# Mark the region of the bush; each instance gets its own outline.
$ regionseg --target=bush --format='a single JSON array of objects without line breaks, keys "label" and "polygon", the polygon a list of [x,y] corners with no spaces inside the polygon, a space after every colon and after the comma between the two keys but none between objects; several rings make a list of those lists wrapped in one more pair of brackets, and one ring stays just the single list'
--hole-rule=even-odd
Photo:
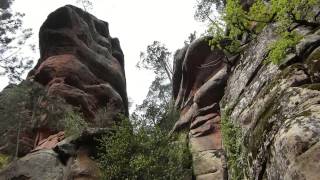
[{"label": "bush", "polygon": [[82,132],[88,127],[88,123],[84,120],[80,113],[72,111],[67,111],[66,113],[65,111],[65,116],[63,120],[64,124],[64,128],[66,136],[73,136],[77,137],[81,136]]},{"label": "bush", "polygon": [[266,60],[268,61],[266,62],[271,62],[275,64],[280,64],[282,59],[284,59],[286,55],[290,51],[295,48],[293,47],[300,41],[301,37],[302,36],[297,35],[297,33],[290,32],[292,33],[285,32],[280,38],[280,39],[273,43],[268,47],[270,51]]},{"label": "bush", "polygon": [[132,125],[130,121],[126,118],[124,118],[121,123],[113,127],[113,132],[102,137],[99,141],[100,147],[99,145],[98,161],[99,161],[104,179],[147,179],[186,179],[187,177],[191,177],[192,170],[191,169],[191,159],[186,142],[178,139],[178,135],[168,136],[168,132],[156,127],[138,124]]},{"label": "bush", "polygon": [[[213,39],[209,40],[209,45],[220,48],[219,43],[223,40],[227,40],[229,41],[228,45],[222,48],[230,53],[238,53],[241,45],[247,42],[242,40],[242,37],[245,33],[249,40],[255,38],[269,22],[277,24],[276,32],[279,34],[279,39],[271,45],[269,47],[269,54],[266,60],[278,65],[284,57],[286,52],[298,43],[301,38],[297,34],[293,33],[291,26],[294,23],[315,27],[320,25],[312,20],[317,16],[315,9],[319,6],[319,0],[272,0],[268,1],[262,0],[255,0],[250,6],[250,8],[244,9],[242,0],[226,0],[226,5],[224,9],[221,13],[221,18],[214,20],[209,28],[209,32],[213,35]],[[225,28],[227,32],[223,32]]]},{"label": "bush", "polygon": [[221,122],[221,129],[223,140],[223,145],[225,150],[227,154],[227,162],[230,179],[235,180],[240,180],[245,179],[246,163],[244,162],[243,147],[243,136],[240,128],[235,126],[229,119],[228,110],[226,110],[226,112],[222,115]]},{"label": "bush", "polygon": [[0,170],[6,166],[8,164],[9,164],[10,159],[9,161],[10,158],[8,157],[10,156],[4,155],[0,153]]}]

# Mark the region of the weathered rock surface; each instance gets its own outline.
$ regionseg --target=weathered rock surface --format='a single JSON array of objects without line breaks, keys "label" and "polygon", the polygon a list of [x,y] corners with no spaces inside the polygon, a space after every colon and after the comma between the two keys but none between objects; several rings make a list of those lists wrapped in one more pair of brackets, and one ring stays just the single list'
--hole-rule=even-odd
[{"label": "weathered rock surface", "polygon": [[[320,175],[319,151],[320,133],[320,112],[319,99],[320,97],[318,73],[320,66],[318,65],[319,57],[319,49],[318,32],[311,29],[303,32],[305,36],[298,45],[294,54],[289,54],[284,62],[280,67],[271,63],[265,63],[265,58],[268,52],[268,45],[278,38],[275,33],[273,25],[269,25],[259,36],[256,41],[251,42],[246,50],[241,55],[236,64],[232,69],[224,94],[225,94],[220,104],[222,109],[223,119],[233,124],[234,128],[238,127],[243,137],[236,137],[241,143],[241,152],[235,154],[242,164],[237,166],[238,169],[228,169],[229,177],[236,171],[244,172],[246,179],[258,179],[279,180],[283,179],[312,180],[319,179]],[[298,27],[297,31],[302,32],[303,27]],[[230,149],[225,149],[228,155]],[[223,138],[223,142],[230,140]],[[287,58],[290,56],[296,58]]]},{"label": "weathered rock surface", "polygon": [[[96,164],[91,158],[95,150],[94,137],[96,137],[114,121],[116,121],[119,113],[128,115],[125,72],[124,71],[124,57],[118,39],[110,37],[108,24],[87,13],[76,7],[68,5],[60,8],[50,14],[42,26],[39,33],[40,45],[40,58],[34,69],[29,72],[27,80],[23,82],[28,89],[34,86],[40,87],[44,93],[42,98],[37,98],[36,102],[39,107],[48,110],[38,114],[30,108],[26,108],[29,113],[22,121],[28,121],[28,123],[20,123],[23,125],[19,141],[21,147],[18,154],[23,157],[10,164],[7,168],[0,172],[0,179],[37,179],[41,180],[50,179],[99,179],[99,172]],[[63,109],[68,108],[79,111],[83,114],[90,129],[84,131],[80,137],[66,137],[64,130],[60,125],[59,118],[52,119],[49,113],[55,113],[47,97],[55,97],[64,102],[65,106],[59,101],[58,106]],[[12,156],[17,142],[16,138],[5,138],[0,141],[0,153]],[[5,98],[10,91],[23,85],[19,85],[8,88],[0,94],[0,98]],[[28,140],[28,145],[24,147],[24,140]],[[7,119],[0,119],[0,122],[11,121]],[[11,134],[2,127],[0,129],[9,134]],[[9,124],[17,127],[20,120],[15,124]],[[103,116],[99,115],[102,111]]]},{"label": "weathered rock surface", "polygon": [[218,49],[211,50],[205,38],[201,38],[193,42],[188,46],[178,51],[175,56],[175,61],[173,81],[173,91],[175,102],[175,106],[181,111],[180,116],[173,129],[174,132],[185,131],[188,133],[190,149],[193,157],[193,166],[195,178],[203,180],[221,179],[225,176],[224,155],[221,142],[220,113],[219,102],[223,95],[224,88],[226,84],[228,72],[228,67],[226,63],[226,57],[223,52]]},{"label": "weathered rock surface", "polygon": [[268,54],[268,46],[277,40],[276,28],[275,24],[269,24],[257,38],[246,44],[244,50],[237,56],[228,59],[222,51],[215,49],[211,51],[204,39],[199,39],[190,45],[178,51],[175,55],[175,64],[173,80],[173,93],[176,107],[181,111],[180,118],[174,126],[173,131],[187,132],[189,136],[189,143],[193,158],[193,166],[196,179],[238,179],[299,180],[315,180],[320,178],[320,155],[320,69],[320,45],[319,30],[313,27],[297,26],[295,31],[303,36],[301,40],[296,46],[295,51],[290,53],[277,65],[265,62]]}]

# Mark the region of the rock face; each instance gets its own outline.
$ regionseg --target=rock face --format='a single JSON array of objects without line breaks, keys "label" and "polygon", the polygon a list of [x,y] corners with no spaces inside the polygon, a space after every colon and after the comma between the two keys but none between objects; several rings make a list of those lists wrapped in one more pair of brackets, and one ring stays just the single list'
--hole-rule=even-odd
[{"label": "rock face", "polygon": [[222,150],[221,137],[220,113],[219,102],[223,95],[224,88],[226,84],[228,73],[228,65],[225,63],[227,58],[221,50],[217,49],[211,50],[205,38],[201,38],[193,42],[189,45],[178,51],[175,56],[175,63],[173,81],[173,91],[175,102],[175,106],[181,111],[179,119],[172,130],[176,132],[183,131],[187,131],[189,144],[193,158],[193,164],[194,174],[197,179],[209,180],[214,179],[222,179],[225,175],[224,162],[223,158],[224,154]]},{"label": "rock face", "polygon": [[225,149],[228,155],[232,154],[238,159],[233,167],[228,169],[229,177],[234,177],[235,172],[243,172],[245,178],[250,179],[258,179],[279,180],[283,179],[314,180],[319,179],[320,175],[320,158],[320,109],[319,102],[320,94],[318,74],[319,70],[320,51],[319,46],[320,32],[304,26],[299,26],[296,31],[302,33],[304,37],[296,47],[296,51],[285,58],[279,66],[271,63],[265,63],[265,58],[268,52],[268,45],[274,41],[277,37],[274,25],[269,25],[258,37],[256,41],[250,42],[247,49],[242,53],[236,64],[232,69],[224,94],[222,101],[220,103],[224,120],[233,125],[228,127],[230,130],[239,131],[240,136],[236,138],[225,136],[222,143],[235,139],[233,148],[240,149],[238,153],[230,152],[230,147]]},{"label": "rock face", "polygon": [[[29,72],[27,80],[22,83],[28,85],[25,87],[38,86],[44,93],[43,97],[56,97],[65,103],[65,107],[81,112],[88,126],[79,137],[66,137],[64,129],[58,126],[59,121],[52,120],[49,114],[53,111],[47,98],[37,98],[37,104],[48,111],[38,114],[31,112],[32,116],[28,128],[23,127],[21,131],[21,138],[28,139],[28,148],[20,148],[18,154],[24,157],[12,163],[0,173],[0,179],[37,179],[41,180],[50,179],[99,179],[99,173],[96,163],[90,158],[95,152],[94,138],[107,129],[112,122],[117,120],[118,114],[128,115],[128,108],[124,67],[124,57],[120,45],[119,40],[110,36],[108,24],[87,13],[76,7],[68,5],[60,8],[50,14],[42,26],[39,33],[40,45],[40,58],[34,69]],[[0,140],[1,145],[0,152],[4,154],[13,155],[7,148],[11,144],[15,144],[12,139]],[[4,97],[18,87],[23,85],[7,87],[0,97]],[[0,119],[0,121],[8,121],[8,119]],[[34,121],[39,117],[40,121]],[[27,121],[27,117],[22,121]]]},{"label": "rock face", "polygon": [[302,180],[315,180],[320,178],[320,105],[320,31],[313,27],[297,26],[294,30],[303,36],[301,40],[291,52],[277,65],[265,62],[268,54],[268,46],[278,38],[275,25],[270,23],[256,39],[250,42],[239,55],[229,59],[222,51],[215,49],[211,51],[204,39],[198,39],[190,45],[178,51],[175,56],[175,64],[173,80],[173,92],[176,108],[180,110],[180,118],[174,126],[173,131],[187,132],[190,149],[192,153],[194,174],[196,179],[217,180],[224,179],[289,180],[293,179]]}]

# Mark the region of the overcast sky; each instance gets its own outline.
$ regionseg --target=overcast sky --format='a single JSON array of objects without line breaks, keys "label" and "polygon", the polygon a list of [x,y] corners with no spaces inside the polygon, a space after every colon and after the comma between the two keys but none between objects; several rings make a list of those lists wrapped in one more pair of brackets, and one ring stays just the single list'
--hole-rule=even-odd
[{"label": "overcast sky", "polygon": [[[163,43],[173,52],[177,49],[182,47],[185,41],[191,32],[196,31],[198,35],[204,32],[205,26],[201,23],[195,21],[193,17],[195,4],[196,0],[92,0],[94,5],[92,10],[88,11],[100,19],[108,22],[111,36],[119,38],[125,57],[125,66],[127,82],[127,87],[128,97],[136,104],[140,104],[146,95],[150,84],[153,79],[152,72],[138,70],[135,66],[139,59],[140,52],[145,50],[148,45],[157,40]],[[15,0],[13,7],[16,10],[26,14],[24,20],[26,27],[31,27],[34,31],[33,41],[38,43],[38,31],[41,25],[45,20],[48,14],[58,8],[67,4],[71,4],[76,5],[76,0]],[[4,78],[0,78],[0,89],[6,86],[7,82]],[[39,56],[38,51],[32,55],[36,63]]]}]

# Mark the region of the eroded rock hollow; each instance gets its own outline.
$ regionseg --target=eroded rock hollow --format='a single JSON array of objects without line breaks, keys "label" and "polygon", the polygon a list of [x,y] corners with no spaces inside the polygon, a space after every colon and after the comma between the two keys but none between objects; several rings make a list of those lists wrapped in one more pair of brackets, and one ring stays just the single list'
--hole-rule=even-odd
[{"label": "eroded rock hollow", "polygon": [[[11,85],[2,92],[0,98],[5,98],[17,89],[21,88],[25,89],[26,100],[33,99],[37,106],[26,108],[26,116],[19,119],[0,128],[6,138],[0,139],[0,153],[13,157],[15,149],[17,150],[16,154],[20,159],[12,163],[0,173],[0,179],[32,179],[36,180],[55,179],[99,179],[99,171],[97,165],[91,157],[95,152],[96,145],[94,139],[107,129],[113,122],[119,120],[118,114],[128,115],[128,104],[126,90],[126,82],[124,68],[124,57],[118,39],[110,36],[108,23],[103,21],[76,7],[68,5],[58,9],[49,15],[41,27],[39,34],[40,52],[40,58],[33,70],[29,72],[27,79],[17,86]],[[64,111],[68,109],[81,113],[87,126],[79,136],[66,136],[64,129],[65,122],[59,122],[59,118],[53,119],[55,110]],[[42,96],[36,98],[27,93],[32,92],[36,89],[42,92]],[[16,126],[19,130],[18,139],[20,148],[15,148],[17,143],[17,132],[8,126]],[[28,101],[20,103],[24,106],[28,105]],[[56,105],[52,104],[53,100],[58,101]],[[35,111],[33,109],[43,109],[43,111]],[[2,123],[10,119],[1,119]],[[72,127],[78,124],[71,124]],[[0,107],[4,109],[8,107]]]}]

